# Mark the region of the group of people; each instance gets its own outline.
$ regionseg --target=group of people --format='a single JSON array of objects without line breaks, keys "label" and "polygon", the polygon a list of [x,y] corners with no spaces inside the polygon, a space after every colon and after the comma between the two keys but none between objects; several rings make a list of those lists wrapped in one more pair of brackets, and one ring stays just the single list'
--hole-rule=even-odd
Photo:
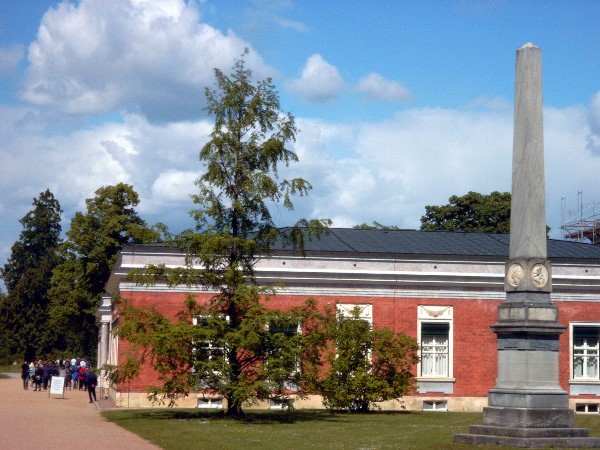
[{"label": "group of people", "polygon": [[21,367],[21,375],[24,390],[28,390],[30,380],[35,391],[47,390],[49,382],[53,376],[64,378],[64,389],[77,389],[88,392],[89,396],[89,403],[96,401],[96,388],[98,381],[94,370],[86,361],[74,358],[70,360],[45,361],[41,360],[34,362],[24,361]]}]

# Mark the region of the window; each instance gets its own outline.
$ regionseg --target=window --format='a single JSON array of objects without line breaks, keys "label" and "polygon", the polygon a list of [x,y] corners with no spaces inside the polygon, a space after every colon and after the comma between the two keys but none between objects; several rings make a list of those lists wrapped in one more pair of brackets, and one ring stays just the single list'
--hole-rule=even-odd
[{"label": "window", "polygon": [[[228,317],[197,316],[193,318],[193,325],[205,328],[206,336],[211,338],[204,340],[199,340],[194,343],[193,352],[194,364],[192,368],[192,372],[200,376],[198,388],[203,389],[211,386],[214,381],[222,372],[225,361],[226,348],[218,342],[219,328],[227,325],[228,321]],[[198,406],[202,408],[208,406]]]},{"label": "window", "polygon": [[449,323],[421,323],[421,376],[426,377],[449,377]]},{"label": "window", "polygon": [[447,401],[443,400],[424,400],[422,406],[422,411],[427,411],[431,412],[436,411],[447,411],[448,409],[447,405]]},{"label": "window", "polygon": [[575,408],[575,412],[579,414],[598,414],[599,412],[599,404],[595,403],[577,403]]},{"label": "window", "polygon": [[592,380],[600,380],[599,373],[600,328],[600,326],[595,326],[585,325],[583,326],[573,326],[572,341],[573,345],[572,349],[573,353],[573,379]]},{"label": "window", "polygon": [[[445,305],[419,305],[417,309],[417,337],[420,347],[420,359],[417,372],[417,392],[421,394],[443,394],[450,395],[454,393],[453,362],[453,307]],[[423,411],[444,411],[449,408],[446,400],[423,400]]]},{"label": "window", "polygon": [[197,408],[204,409],[222,409],[223,407],[223,399],[221,398],[198,398],[197,403]]},{"label": "window", "polygon": [[274,410],[289,410],[293,408],[294,400],[292,399],[285,398],[283,399],[273,399],[269,400],[269,409]]},{"label": "window", "polygon": [[452,386],[443,382],[453,383],[453,308],[449,306],[429,305],[419,305],[418,310],[418,339],[420,346],[420,361],[418,365],[418,377],[422,379],[418,381],[419,392],[437,392],[452,393]]}]

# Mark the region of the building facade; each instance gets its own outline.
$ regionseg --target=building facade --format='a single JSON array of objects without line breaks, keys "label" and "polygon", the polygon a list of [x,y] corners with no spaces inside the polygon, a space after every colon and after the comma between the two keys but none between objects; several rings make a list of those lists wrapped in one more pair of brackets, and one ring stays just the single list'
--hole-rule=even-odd
[{"label": "building facade", "polygon": [[[497,322],[497,308],[505,298],[504,285],[505,263],[508,257],[509,235],[482,233],[426,232],[411,230],[375,230],[331,229],[325,236],[306,242],[306,256],[297,256],[289,249],[277,248],[270,257],[259,260],[255,267],[258,282],[265,285],[280,284],[284,286],[269,302],[280,310],[301,304],[309,297],[343,311],[361,307],[361,318],[370,322],[374,328],[387,327],[416,338],[420,345],[420,362],[414,369],[418,388],[414,394],[378,405],[383,409],[479,411],[487,404],[487,393],[495,384],[497,373],[496,337],[489,327]],[[597,413],[600,409],[600,246],[566,241],[548,240],[548,258],[552,261],[553,301],[559,308],[559,321],[566,328],[560,339],[559,376],[561,387],[569,393],[571,407],[582,413]],[[112,300],[117,294],[138,305],[152,305],[165,316],[174,318],[183,308],[183,299],[191,293],[202,299],[210,299],[211,293],[185,286],[173,288],[165,285],[141,286],[126,280],[127,272],[150,265],[164,264],[168,267],[183,266],[185,255],[178,249],[155,245],[136,245],[123,248],[106,287],[106,294],[98,311],[100,325],[98,364],[120,364],[127,346],[110,332],[119,324],[119,309]],[[139,377],[124,386],[110,386],[108,390],[120,406],[151,406],[146,397],[146,389],[157,380],[151,368],[145,367]],[[220,398],[194,393],[179,403],[180,407],[222,407]],[[322,406],[319,397],[295,401],[295,408],[317,408]],[[264,404],[258,407],[278,407]]]}]

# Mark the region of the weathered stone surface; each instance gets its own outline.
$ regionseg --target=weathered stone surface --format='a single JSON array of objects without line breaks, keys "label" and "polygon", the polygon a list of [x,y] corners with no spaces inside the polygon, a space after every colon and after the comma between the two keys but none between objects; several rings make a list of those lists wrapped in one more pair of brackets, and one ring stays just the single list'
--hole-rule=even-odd
[{"label": "weathered stone surface", "polygon": [[516,67],[513,146],[511,218],[510,229],[511,229],[509,255],[510,259],[547,258],[544,168],[542,90],[542,70],[541,49],[533,44],[527,43],[517,51]]}]

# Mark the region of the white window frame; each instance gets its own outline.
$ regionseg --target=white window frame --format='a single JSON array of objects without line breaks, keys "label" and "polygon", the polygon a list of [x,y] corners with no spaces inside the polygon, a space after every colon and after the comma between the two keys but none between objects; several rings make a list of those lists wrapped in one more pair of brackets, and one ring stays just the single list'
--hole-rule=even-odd
[{"label": "white window frame", "polygon": [[294,404],[295,400],[291,398],[283,398],[279,399],[269,399],[269,409],[272,410],[284,410],[284,411],[292,409]]},{"label": "white window frame", "polygon": [[[570,352],[570,378],[572,382],[582,382],[594,384],[600,384],[600,323],[596,322],[570,322],[570,340],[569,344]],[[584,327],[591,328],[598,328],[599,336],[595,346],[590,346],[586,343],[580,350],[584,353],[583,376],[575,376],[575,366],[574,362],[575,358],[575,329]],[[596,376],[587,376],[586,371],[587,366],[585,362],[595,350],[595,356],[592,357],[596,360]]]},{"label": "white window frame", "polygon": [[422,412],[448,412],[448,407],[447,400],[424,400],[422,404]]},{"label": "white window frame", "polygon": [[214,398],[212,397],[206,398],[208,397],[198,397],[197,402],[197,409],[223,409],[223,398],[221,397]]},{"label": "white window frame", "polygon": [[[222,354],[222,358],[225,359],[226,357],[226,348],[222,347],[214,346],[212,342],[207,341],[202,342],[208,346],[204,348],[206,348],[208,352],[209,361],[213,361],[213,356],[212,351],[220,349]],[[192,318],[192,324],[197,327],[199,320],[205,319],[210,316],[198,315]],[[193,347],[191,351],[195,354],[198,349],[195,342]],[[222,318],[229,322],[229,316],[222,315]],[[195,372],[195,367],[192,367],[192,372]]]},{"label": "white window frame", "polygon": [[440,375],[434,374],[428,374],[422,375],[423,369],[421,359],[417,365],[417,379],[426,380],[453,380],[453,319],[453,306],[428,305],[418,305],[418,315],[417,338],[419,345],[419,355],[422,351],[423,325],[432,324],[448,324],[447,355],[447,374]]}]

